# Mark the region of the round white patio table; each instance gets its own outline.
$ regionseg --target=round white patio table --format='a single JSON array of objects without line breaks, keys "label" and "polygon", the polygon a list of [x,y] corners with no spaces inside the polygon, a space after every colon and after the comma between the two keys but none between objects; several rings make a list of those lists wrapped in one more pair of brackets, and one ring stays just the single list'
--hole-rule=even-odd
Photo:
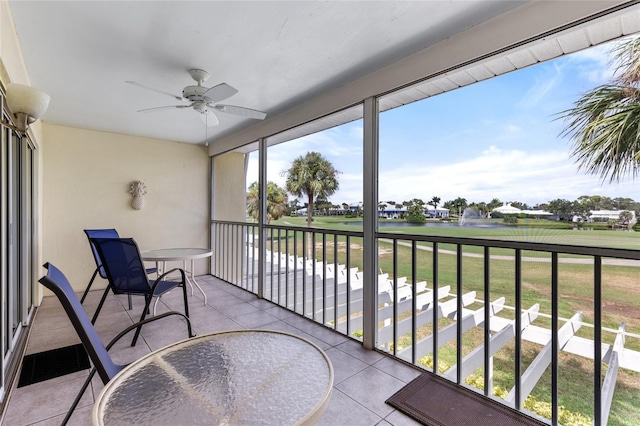
[{"label": "round white patio table", "polygon": [[[183,269],[187,272],[186,277],[192,289],[193,296],[193,286],[196,286],[203,296],[204,304],[207,305],[207,296],[195,279],[194,274],[195,264],[195,260],[213,256],[211,249],[195,248],[169,248],[167,249],[161,249],[149,250],[141,252],[141,256],[144,261],[152,261],[156,263],[156,268],[160,274],[166,270],[166,261],[183,261]],[[187,270],[187,260],[191,260],[191,269]],[[159,266],[162,261],[162,268]]]},{"label": "round white patio table", "polygon": [[326,354],[313,343],[288,333],[264,330],[240,330],[203,335],[167,346],[149,354],[127,366],[106,385],[94,404],[92,418],[94,425],[130,425],[135,424],[158,425],[298,425],[314,424],[319,418],[329,402],[333,384],[333,368]]}]

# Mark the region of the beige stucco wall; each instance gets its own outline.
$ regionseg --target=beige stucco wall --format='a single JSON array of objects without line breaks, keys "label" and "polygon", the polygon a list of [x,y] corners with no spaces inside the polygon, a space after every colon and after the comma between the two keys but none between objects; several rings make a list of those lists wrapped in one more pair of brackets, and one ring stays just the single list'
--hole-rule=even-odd
[{"label": "beige stucco wall", "polygon": [[[84,289],[95,267],[87,239],[82,230],[88,228],[116,228],[122,237],[134,237],[141,250],[178,247],[209,247],[210,189],[210,162],[206,149],[201,146],[49,124],[45,124],[43,131],[46,143],[43,152],[43,227],[42,250],[44,262],[52,262],[65,273],[76,290]],[[135,211],[131,206],[132,196],[128,193],[130,183],[137,180],[145,182],[148,193],[144,197],[144,209]],[[196,274],[209,272],[209,261],[199,260],[196,264]]]},{"label": "beige stucco wall", "polygon": [[214,219],[226,221],[238,221],[243,222],[246,216],[245,201],[246,184],[245,181],[245,154],[234,152],[224,154],[213,157],[213,171]]},{"label": "beige stucco wall", "polygon": [[[245,195],[246,191],[245,166],[246,155],[238,152],[231,152],[213,157],[213,180],[213,218],[216,220],[238,222],[244,222],[246,215]],[[244,248],[242,234],[234,233],[230,234],[224,233],[217,235],[214,231],[213,240],[213,247],[225,247],[225,250],[214,264],[215,268],[213,273],[226,280],[238,284],[242,276],[242,255]],[[236,238],[236,241],[231,241],[231,238]],[[223,257],[229,261],[222,261]]]}]

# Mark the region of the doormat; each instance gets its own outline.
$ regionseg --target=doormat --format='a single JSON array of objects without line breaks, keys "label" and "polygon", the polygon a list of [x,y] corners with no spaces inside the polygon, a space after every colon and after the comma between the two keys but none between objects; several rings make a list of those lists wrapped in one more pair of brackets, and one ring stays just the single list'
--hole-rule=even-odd
[{"label": "doormat", "polygon": [[70,346],[24,356],[23,360],[21,372],[17,387],[22,387],[68,374],[90,368],[89,360],[82,343]]},{"label": "doormat", "polygon": [[539,421],[520,412],[483,396],[477,393],[430,373],[423,373],[388,399],[386,403],[392,406],[420,423],[430,426],[468,426],[488,425],[497,426],[548,425],[544,422]]}]

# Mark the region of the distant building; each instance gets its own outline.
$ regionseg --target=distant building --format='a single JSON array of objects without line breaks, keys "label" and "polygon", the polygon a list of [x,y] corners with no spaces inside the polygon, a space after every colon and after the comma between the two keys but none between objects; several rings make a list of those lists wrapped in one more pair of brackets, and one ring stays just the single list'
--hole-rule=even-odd
[{"label": "distant building", "polygon": [[[379,210],[378,218],[393,219],[399,219],[403,217],[408,211],[407,207],[403,206],[399,209],[394,206],[388,206],[383,210]],[[434,209],[433,205],[429,205],[424,207],[424,213],[426,217],[435,218],[445,218],[449,217],[449,209],[444,208],[440,208]]]},{"label": "distant building", "polygon": [[522,210],[512,206],[513,205],[505,203],[501,206],[492,210],[492,212],[497,212],[503,214],[518,214],[523,212]]},{"label": "distant building", "polygon": [[[619,220],[621,212],[626,211],[624,210],[592,210],[590,214],[588,221],[592,222],[603,221],[615,220]],[[630,223],[637,223],[637,218],[634,210],[626,210],[630,212],[632,216]]]},{"label": "distant building", "polygon": [[504,215],[510,215],[523,214],[530,217],[545,217],[550,218],[554,214],[541,210],[522,210],[512,206],[511,204],[505,203],[503,204],[504,205],[492,210],[492,213],[496,212],[500,213]]},{"label": "distant building", "polygon": [[444,208],[440,207],[436,208],[432,205],[427,204],[425,207],[425,213],[427,217],[431,217],[434,218],[438,217],[441,218],[445,218],[449,217],[449,209]]},{"label": "distant building", "polygon": [[378,218],[391,219],[400,219],[403,215],[407,213],[407,209],[404,205],[399,209],[394,206],[389,206],[383,210],[379,210]]}]

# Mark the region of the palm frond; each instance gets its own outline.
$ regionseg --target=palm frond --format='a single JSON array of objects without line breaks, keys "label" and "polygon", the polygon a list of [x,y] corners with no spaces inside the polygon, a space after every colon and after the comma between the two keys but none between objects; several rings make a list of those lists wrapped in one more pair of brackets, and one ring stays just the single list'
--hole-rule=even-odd
[{"label": "palm frond", "polygon": [[585,94],[574,103],[574,107],[560,113],[559,117],[565,119],[568,123],[560,135],[570,137],[573,143],[571,157],[575,158],[579,168],[613,182],[628,174],[635,178],[640,171],[640,90],[632,86],[624,85],[603,85]]}]

